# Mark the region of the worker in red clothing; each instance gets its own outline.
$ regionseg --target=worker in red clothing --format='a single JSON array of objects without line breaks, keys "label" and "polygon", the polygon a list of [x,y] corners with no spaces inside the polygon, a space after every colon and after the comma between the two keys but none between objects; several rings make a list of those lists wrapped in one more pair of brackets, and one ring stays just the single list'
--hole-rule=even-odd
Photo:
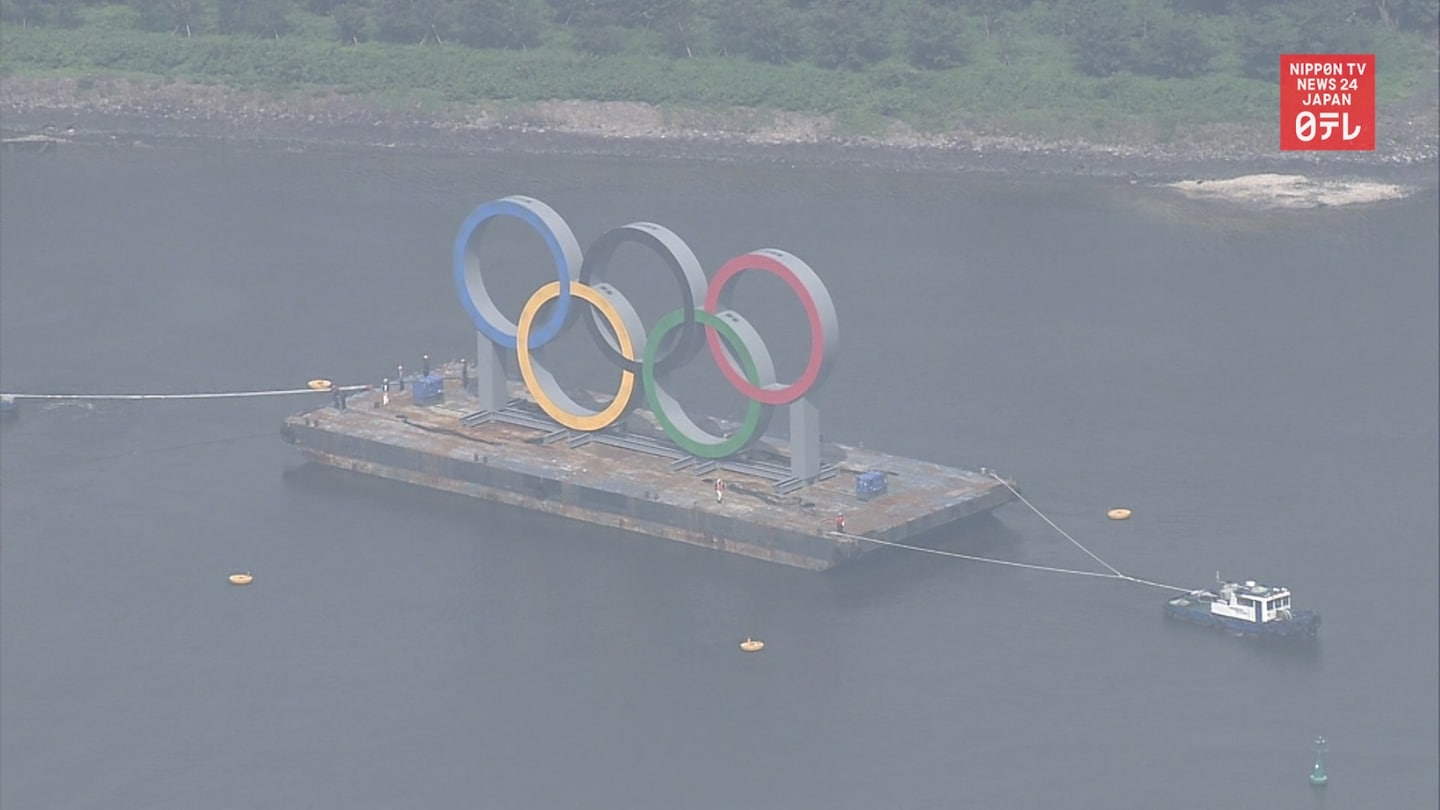
[{"label": "worker in red clothing", "polygon": [[837,533],[845,534],[845,519],[843,513],[837,515],[835,522],[835,529]]},{"label": "worker in red clothing", "polygon": [[717,478],[715,484],[716,499],[718,504],[719,503],[723,502],[723,497],[725,486],[723,479]]}]

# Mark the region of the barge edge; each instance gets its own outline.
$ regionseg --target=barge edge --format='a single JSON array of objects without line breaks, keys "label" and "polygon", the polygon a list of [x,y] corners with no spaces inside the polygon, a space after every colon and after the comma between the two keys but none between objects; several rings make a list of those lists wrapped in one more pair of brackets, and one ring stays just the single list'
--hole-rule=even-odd
[{"label": "barge edge", "polygon": [[339,469],[378,477],[556,516],[591,525],[598,525],[815,571],[822,571],[864,552],[858,548],[860,541],[832,538],[836,551],[834,559],[797,554],[660,523],[549,500],[544,500],[494,487],[416,472],[373,462],[334,455],[302,446],[300,453],[309,460]]},{"label": "barge edge", "polygon": [[[787,467],[759,460],[703,464],[656,450],[659,445],[642,441],[642,431],[599,436],[569,434],[536,417],[484,420],[460,380],[446,378],[442,398],[419,403],[410,395],[366,390],[335,404],[290,415],[281,427],[281,438],[310,462],[342,470],[505,505],[537,513],[813,571],[822,571],[886,548],[875,541],[910,544],[1017,500],[1015,485],[991,472],[977,472],[840,445],[828,445],[831,461],[816,481],[786,488]],[[862,478],[887,475],[893,484],[867,491]]]}]

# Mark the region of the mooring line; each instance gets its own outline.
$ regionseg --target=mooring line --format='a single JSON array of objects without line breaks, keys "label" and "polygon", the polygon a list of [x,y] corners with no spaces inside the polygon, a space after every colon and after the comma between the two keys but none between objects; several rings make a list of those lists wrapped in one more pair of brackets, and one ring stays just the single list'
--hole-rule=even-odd
[{"label": "mooring line", "polygon": [[989,476],[1003,485],[1022,503],[1029,508],[1043,520],[1083,552],[1110,571],[1118,578],[1126,578],[1126,576],[1092,552],[1056,524],[1026,499],[1007,481],[992,471]]},{"label": "mooring line", "polygon": [[[309,394],[328,394],[334,392],[332,388],[308,388],[231,392],[179,393],[165,394],[50,394],[0,393],[0,396],[17,400],[25,399],[36,400],[83,400],[100,401],[185,400],[247,398]],[[369,385],[338,386],[341,391],[350,392],[369,389]]]},{"label": "mooring line", "polygon": [[1180,592],[1190,592],[1195,589],[1165,584],[1124,574],[1106,562],[1072,537],[1026,499],[1007,481],[992,471],[987,471],[988,475],[1009,489],[1017,499],[1078,548],[1107,569],[1109,573],[1070,569],[1004,560],[889,541],[861,535],[854,535],[836,531],[827,532],[828,535],[859,542],[867,542],[889,547],[972,561],[1054,573],[1124,581],[1156,588]]},{"label": "mooring line", "polygon": [[1121,579],[1137,584],[1168,590],[1185,593],[1195,592],[1196,588],[1189,588],[1171,585],[1143,579],[1127,575],[1121,575]]},{"label": "mooring line", "polygon": [[1112,579],[1124,579],[1124,575],[1114,573],[1092,572],[1075,569],[1067,569],[991,558],[882,540],[866,536],[846,534],[842,532],[830,531],[829,535],[857,541],[861,541],[891,547],[972,561],[1057,573]]}]

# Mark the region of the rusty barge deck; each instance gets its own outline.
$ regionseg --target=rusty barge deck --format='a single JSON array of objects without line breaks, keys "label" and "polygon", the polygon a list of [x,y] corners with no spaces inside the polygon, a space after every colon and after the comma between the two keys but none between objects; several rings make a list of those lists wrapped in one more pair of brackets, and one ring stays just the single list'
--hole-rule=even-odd
[{"label": "rusty barge deck", "polygon": [[[416,404],[409,385],[404,392],[365,391],[348,397],[344,410],[330,404],[288,417],[281,434],[309,459],[335,467],[611,527],[813,570],[824,570],[882,547],[856,537],[904,543],[924,534],[1014,501],[1015,493],[989,475],[842,445],[824,445],[819,480],[804,482],[793,479],[783,450],[763,443],[742,458],[719,462],[692,457],[666,440],[643,411],[631,415],[623,432],[577,433],[554,424],[515,386],[510,404],[501,412],[483,411],[448,367],[442,402]],[[856,476],[871,471],[885,472],[886,492],[860,499]],[[724,478],[723,500],[716,498],[716,478]],[[844,514],[844,534],[837,533],[836,517]]]}]

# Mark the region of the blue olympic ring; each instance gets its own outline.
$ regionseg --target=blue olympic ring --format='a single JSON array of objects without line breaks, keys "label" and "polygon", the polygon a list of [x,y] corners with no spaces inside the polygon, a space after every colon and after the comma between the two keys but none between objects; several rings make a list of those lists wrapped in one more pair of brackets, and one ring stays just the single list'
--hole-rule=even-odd
[{"label": "blue olympic ring", "polygon": [[529,336],[528,348],[537,349],[554,339],[565,327],[571,304],[570,286],[575,270],[582,265],[582,250],[567,223],[549,205],[529,197],[512,196],[483,204],[472,212],[462,225],[454,243],[453,254],[454,277],[462,303],[476,328],[495,344],[512,350],[517,348],[517,324],[507,318],[494,304],[485,287],[477,255],[468,248],[489,222],[500,216],[519,219],[538,233],[543,239],[554,260],[560,284],[560,294],[548,320]]}]

